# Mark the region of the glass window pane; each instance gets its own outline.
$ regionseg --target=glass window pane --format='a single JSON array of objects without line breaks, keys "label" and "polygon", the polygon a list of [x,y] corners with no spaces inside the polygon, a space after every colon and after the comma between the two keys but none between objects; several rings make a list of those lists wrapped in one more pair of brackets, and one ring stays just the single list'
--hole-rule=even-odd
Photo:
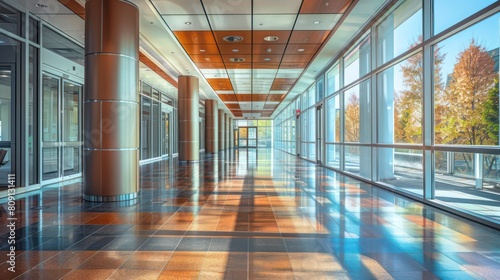
[{"label": "glass window pane", "polygon": [[383,64],[406,51],[412,47],[422,42],[422,1],[418,0],[409,0],[400,5],[393,13],[389,14],[385,20],[377,27],[378,47],[378,61],[379,65]]},{"label": "glass window pane", "polygon": [[437,44],[434,48],[435,57],[434,68],[434,84],[435,136],[435,144],[472,145],[499,145],[499,139],[498,71],[499,33],[500,14],[496,14]]},{"label": "glass window pane", "polygon": [[31,42],[39,43],[39,22],[33,18],[30,17],[29,24],[29,40],[33,41]]},{"label": "glass window pane", "polygon": [[316,102],[323,100],[324,96],[324,78],[322,75],[321,79],[320,77],[316,83]]},{"label": "glass window pane", "polygon": [[43,75],[43,92],[42,97],[43,101],[42,108],[42,120],[43,124],[42,139],[45,142],[58,142],[58,135],[59,113],[58,104],[59,80],[51,77]]},{"label": "glass window pane", "polygon": [[79,99],[81,87],[75,84],[65,82],[64,85],[63,120],[63,140],[66,141],[76,142],[79,141],[79,135],[80,130],[79,121]]},{"label": "glass window pane", "polygon": [[85,58],[84,48],[52,29],[46,26],[48,25],[43,25],[43,47],[59,55],[83,66]]},{"label": "glass window pane", "polygon": [[419,150],[401,149],[387,148],[378,148],[378,181],[391,185],[402,190],[416,194],[419,196],[423,196],[423,152]]},{"label": "glass window pane", "polygon": [[340,104],[339,99],[340,101],[339,95],[336,96],[327,100],[326,112],[327,116],[326,123],[326,142],[340,142]]},{"label": "glass window pane", "polygon": [[3,3],[0,3],[0,28],[20,36],[22,36],[22,18],[23,14],[15,9],[10,7]]},{"label": "glass window pane", "polygon": [[151,115],[151,100],[145,97],[142,97],[141,100],[142,105],[141,122],[141,159],[147,159],[151,157],[150,150],[150,137],[151,129],[150,131]]},{"label": "glass window pane", "polygon": [[327,144],[326,147],[326,154],[327,160],[326,165],[335,168],[340,168],[340,150],[341,146],[332,144]]},{"label": "glass window pane", "polygon": [[371,68],[370,59],[370,36],[366,36],[353,50],[344,57],[344,81],[345,81],[344,85],[348,85],[361,77],[369,72]]},{"label": "glass window pane", "polygon": [[328,96],[336,92],[340,89],[340,73],[339,64],[337,63],[336,65],[332,67],[332,69],[328,72],[327,77],[327,96]]},{"label": "glass window pane", "polygon": [[489,5],[495,2],[495,0],[473,0],[475,1],[467,0],[434,0],[433,2],[434,14],[433,12],[434,28],[434,34],[437,34],[449,27],[468,17],[484,8]]},{"label": "glass window pane", "polygon": [[406,60],[390,68],[378,75],[379,94],[378,107],[378,122],[379,128],[378,139],[379,143],[422,143],[422,116],[423,88],[422,83],[423,79],[422,58],[422,53],[419,53]]},{"label": "glass window pane", "polygon": [[141,84],[141,93],[147,96],[151,96],[152,90],[151,86],[150,86],[147,84],[143,82]]}]

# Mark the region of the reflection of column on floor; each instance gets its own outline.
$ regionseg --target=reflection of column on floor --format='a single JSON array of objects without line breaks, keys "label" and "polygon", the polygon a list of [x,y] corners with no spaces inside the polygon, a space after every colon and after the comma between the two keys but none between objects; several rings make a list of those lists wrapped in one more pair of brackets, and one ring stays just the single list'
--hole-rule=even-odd
[{"label": "reflection of column on floor", "polygon": [[475,155],[474,153],[474,158],[475,178],[475,188],[478,190],[482,190],[483,188],[483,154],[476,153]]}]

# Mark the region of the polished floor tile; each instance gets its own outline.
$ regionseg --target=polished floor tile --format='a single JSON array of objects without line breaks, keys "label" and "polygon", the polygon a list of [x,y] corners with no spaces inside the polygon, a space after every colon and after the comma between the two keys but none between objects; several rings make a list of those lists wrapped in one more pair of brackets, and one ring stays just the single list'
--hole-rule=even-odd
[{"label": "polished floor tile", "polygon": [[0,259],[1,279],[249,279],[497,279],[500,274],[500,232],[340,174],[275,150],[251,149],[221,152],[217,155],[205,155],[200,163],[179,164],[175,158],[141,166],[141,192],[137,200],[130,203],[91,203],[82,201],[82,184],[73,184],[61,187],[48,187],[20,196],[17,200],[19,207],[16,235],[16,273],[8,272],[7,242],[10,232],[6,229],[7,203],[2,199],[0,211]]}]

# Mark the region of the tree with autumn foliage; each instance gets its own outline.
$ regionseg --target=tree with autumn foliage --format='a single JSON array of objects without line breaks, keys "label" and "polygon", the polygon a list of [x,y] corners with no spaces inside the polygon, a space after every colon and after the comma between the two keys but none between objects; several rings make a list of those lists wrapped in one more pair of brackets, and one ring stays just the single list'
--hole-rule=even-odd
[{"label": "tree with autumn foliage", "polygon": [[[494,61],[489,53],[472,39],[467,47],[457,55],[457,60],[447,86],[442,95],[437,97],[436,112],[440,112],[441,116],[436,122],[435,132],[438,143],[458,145],[498,145],[498,84],[496,80],[497,75],[494,68]],[[461,156],[465,163],[465,172],[473,171],[473,154],[464,152]],[[488,168],[487,174],[491,169],[496,157],[484,157]]]},{"label": "tree with autumn foliage", "polygon": [[360,137],[360,101],[357,94],[354,93],[349,95],[346,101],[345,106],[345,119],[344,123],[345,129],[345,142],[359,142]]},{"label": "tree with autumn foliage", "polygon": [[[422,143],[422,106],[424,94],[423,89],[423,70],[422,51],[406,60],[401,69],[403,76],[403,81],[404,89],[394,93],[394,139],[396,143]],[[441,66],[445,57],[440,53],[440,49],[436,47],[434,51],[434,88],[435,94],[439,94],[443,91],[444,85],[441,78]],[[411,47],[413,47],[422,43],[422,35],[417,40]]]},{"label": "tree with autumn foliage", "polygon": [[488,121],[484,118],[485,110],[485,105],[489,99],[489,92],[495,85],[495,78],[497,75],[494,70],[494,61],[488,52],[482,47],[476,44],[472,39],[469,46],[463,51],[458,54],[456,63],[450,78],[448,86],[444,92],[441,100],[440,109],[445,117],[436,122],[436,135],[441,139],[443,144],[480,145],[495,145],[497,140],[491,138],[488,132]]}]

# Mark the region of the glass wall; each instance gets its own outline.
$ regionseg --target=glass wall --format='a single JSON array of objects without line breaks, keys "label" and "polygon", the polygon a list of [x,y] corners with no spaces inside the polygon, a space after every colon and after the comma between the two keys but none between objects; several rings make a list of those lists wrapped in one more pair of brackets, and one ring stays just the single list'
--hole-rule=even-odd
[{"label": "glass wall", "polygon": [[171,105],[176,103],[165,94],[145,83],[141,82],[141,90],[140,94],[141,108],[141,118],[140,157],[141,161],[156,160],[168,155],[172,155],[177,152],[172,151],[175,146],[173,142],[175,138],[171,136],[177,125],[172,120],[176,118],[176,111]]},{"label": "glass wall", "polygon": [[[397,1],[364,33],[350,43],[351,47],[344,50],[335,57],[331,67],[318,75],[311,88],[326,86],[325,96],[316,95],[314,99],[309,88],[300,97],[283,109],[275,118],[275,142],[277,148],[287,151],[291,133],[289,123],[293,121],[299,128],[297,154],[306,159],[313,159],[316,142],[314,105],[323,100],[325,107],[325,165],[342,172],[367,179],[382,186],[425,200],[431,200],[450,209],[467,212],[488,221],[499,223],[498,206],[500,202],[500,163],[499,94],[500,6],[493,0],[465,1],[430,0],[424,11],[424,0]],[[294,109],[300,109],[295,116]]]}]

